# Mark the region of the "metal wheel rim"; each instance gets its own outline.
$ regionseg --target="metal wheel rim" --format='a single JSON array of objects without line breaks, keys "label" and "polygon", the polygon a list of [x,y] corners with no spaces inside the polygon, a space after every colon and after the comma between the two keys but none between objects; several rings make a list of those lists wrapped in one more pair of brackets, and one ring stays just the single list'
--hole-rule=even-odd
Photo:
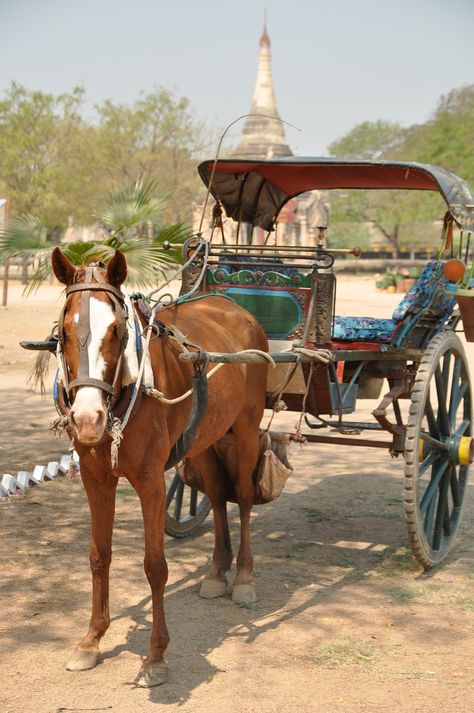
[{"label": "metal wheel rim", "polygon": [[206,518],[210,510],[211,506],[210,502],[207,496],[194,489],[189,487],[180,477],[177,469],[167,473],[169,485],[166,496],[166,506],[165,531],[170,535],[174,537],[184,537],[193,533],[199,528]]}]

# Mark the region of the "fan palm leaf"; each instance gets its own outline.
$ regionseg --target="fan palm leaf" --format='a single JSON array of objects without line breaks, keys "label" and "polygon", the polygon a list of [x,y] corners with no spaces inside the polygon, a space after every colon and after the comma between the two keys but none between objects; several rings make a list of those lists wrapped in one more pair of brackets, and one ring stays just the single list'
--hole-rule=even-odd
[{"label": "fan palm leaf", "polygon": [[[100,219],[113,233],[105,240],[83,242],[77,241],[60,244],[62,251],[72,264],[79,265],[99,259],[107,262],[118,247],[126,254],[129,271],[128,282],[141,289],[150,285],[155,286],[169,271],[171,267],[182,262],[181,251],[175,247],[183,242],[191,235],[187,224],[181,223],[163,227],[163,210],[168,200],[168,195],[152,196],[156,183],[141,178],[130,186],[117,190],[110,194],[108,203],[101,212]],[[37,289],[51,274],[51,253],[57,242],[48,235],[47,228],[37,217],[25,214],[12,219],[8,227],[0,231],[0,258],[7,259],[14,256],[34,258],[35,269],[25,289],[27,294]],[[153,223],[161,227],[155,237],[143,237]],[[164,249],[164,241],[172,244],[172,249]],[[140,230],[146,224],[147,231]]]},{"label": "fan palm leaf", "polygon": [[140,178],[134,184],[114,191],[109,194],[106,204],[98,214],[99,220],[107,227],[113,230],[113,236],[118,237],[127,230],[147,222],[152,222],[161,216],[169,198],[167,194],[157,197],[152,195],[156,185],[155,181]]},{"label": "fan palm leaf", "polygon": [[9,222],[8,226],[0,227],[0,254],[4,260],[19,255],[25,255],[43,250],[48,247],[48,235],[46,226],[35,216],[29,214],[25,214],[12,218]]}]

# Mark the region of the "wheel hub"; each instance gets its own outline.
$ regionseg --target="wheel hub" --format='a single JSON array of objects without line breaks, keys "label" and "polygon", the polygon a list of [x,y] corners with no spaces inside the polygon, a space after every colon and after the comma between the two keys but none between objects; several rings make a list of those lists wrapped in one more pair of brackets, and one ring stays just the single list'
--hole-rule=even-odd
[{"label": "wheel hub", "polygon": [[[442,440],[448,449],[439,450],[440,454],[444,452],[445,456],[449,458],[456,465],[471,465],[474,461],[474,438],[470,436],[453,436]],[[437,450],[437,446],[420,437],[418,452],[420,463],[429,455],[432,450]]]},{"label": "wheel hub", "polygon": [[457,453],[457,463],[460,465],[468,465],[474,463],[474,438],[467,436],[463,436],[456,440],[458,441],[456,455]]},{"label": "wheel hub", "polygon": [[447,446],[450,459],[456,465],[470,465],[474,460],[474,438],[467,436],[453,436],[445,440]]}]

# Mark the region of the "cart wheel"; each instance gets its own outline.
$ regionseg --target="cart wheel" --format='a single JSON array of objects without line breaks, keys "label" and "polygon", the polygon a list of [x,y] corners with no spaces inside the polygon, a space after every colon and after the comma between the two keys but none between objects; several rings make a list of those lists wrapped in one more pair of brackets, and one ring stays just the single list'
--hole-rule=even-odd
[{"label": "cart wheel", "polygon": [[165,524],[165,530],[167,534],[176,538],[183,538],[195,533],[201,526],[205,520],[211,508],[211,504],[207,496],[186,485],[178,473],[179,463],[176,468],[166,472],[165,476],[167,487]]},{"label": "cart wheel", "polygon": [[453,332],[439,334],[432,340],[422,357],[413,388],[406,436],[405,465],[405,511],[409,537],[414,555],[425,568],[430,568],[444,559],[450,550],[459,525],[468,476],[469,465],[473,460],[473,444],[471,420],[471,391],[467,358],[460,340]]}]

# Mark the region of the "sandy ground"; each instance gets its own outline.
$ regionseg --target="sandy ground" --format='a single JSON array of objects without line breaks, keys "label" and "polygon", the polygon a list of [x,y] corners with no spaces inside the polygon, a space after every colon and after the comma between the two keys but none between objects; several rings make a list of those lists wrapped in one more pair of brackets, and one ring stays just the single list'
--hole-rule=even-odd
[{"label": "sandy ground", "polygon": [[[408,551],[402,507],[403,463],[378,450],[295,445],[290,458],[296,471],[278,501],[254,509],[252,532],[259,601],[250,607],[237,607],[227,598],[211,601],[199,600],[198,587],[212,553],[211,517],[196,536],[183,540],[166,539],[170,576],[166,596],[166,613],[172,640],[167,654],[171,667],[170,682],[159,689],[138,689],[133,683],[147,648],[150,622],[150,593],[142,568],[142,523],[137,499],[125,483],[119,485],[111,583],[112,626],[103,641],[103,661],[95,670],[77,674],[64,670],[71,649],[84,632],[89,618],[88,510],[81,483],[62,478],[0,503],[1,538],[0,667],[0,713],[110,710],[117,713],[164,711],[190,713],[351,712],[473,712],[474,594],[473,485],[469,487],[466,511],[456,547],[443,566],[425,575]],[[16,346],[20,338],[44,338],[60,307],[60,287],[44,287],[34,300],[23,301],[15,286],[8,309],[0,308],[0,474],[54,459],[66,450],[67,442],[50,439],[47,427],[55,412],[50,395],[44,401],[23,385],[33,357]],[[338,313],[388,316],[400,296],[376,293],[372,281],[340,278]],[[292,430],[296,415],[282,414],[279,426]],[[232,533],[236,550],[238,541],[238,517],[232,507]],[[371,402],[360,402],[364,413],[374,406]]]}]

